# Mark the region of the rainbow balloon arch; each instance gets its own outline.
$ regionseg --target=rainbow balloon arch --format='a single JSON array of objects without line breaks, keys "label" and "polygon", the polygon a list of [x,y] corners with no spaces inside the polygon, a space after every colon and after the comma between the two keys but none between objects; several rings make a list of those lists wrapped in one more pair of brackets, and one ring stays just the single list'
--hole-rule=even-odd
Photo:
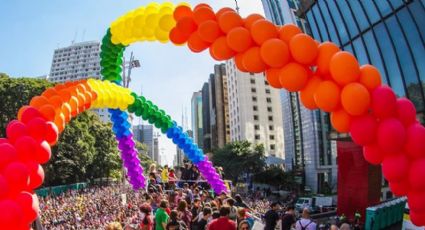
[{"label": "rainbow balloon arch", "polygon": [[19,110],[17,118],[9,123],[6,130],[7,138],[0,138],[0,227],[7,229],[29,229],[30,223],[37,218],[39,211],[38,199],[33,191],[44,183],[44,171],[40,164],[47,163],[51,155],[50,147],[56,144],[59,135],[71,119],[86,110],[96,108],[108,108],[123,162],[127,170],[130,182],[134,189],[145,188],[145,180],[131,131],[127,111],[151,123],[175,143],[197,167],[216,193],[227,192],[227,188],[209,160],[192,140],[169,116],[150,101],[121,86],[122,56],[126,46],[138,41],[158,41],[162,43],[170,41],[177,45],[187,45],[191,51],[197,53],[208,49],[214,59],[220,61],[233,59],[239,71],[258,73],[265,72],[267,81],[272,87],[300,93],[302,104],[309,109],[320,109],[331,114],[331,124],[338,132],[350,134],[354,142],[364,147],[364,158],[371,164],[382,164],[383,173],[395,195],[408,197],[411,219],[417,226],[425,225],[425,129],[416,119],[416,111],[412,102],[405,98],[397,98],[391,88],[382,85],[379,71],[372,65],[360,66],[353,55],[338,48],[335,44],[328,42],[320,43],[304,33],[294,25],[277,26],[255,13],[243,18],[231,8],[224,8],[214,12],[208,4],[200,4],[192,9],[186,2],[176,6],[169,2],[161,4],[153,3],[129,12],[112,23],[102,41],[101,52],[101,61],[103,81],[92,79],[65,83],[49,88],[40,95],[32,98],[28,106],[24,106]]}]

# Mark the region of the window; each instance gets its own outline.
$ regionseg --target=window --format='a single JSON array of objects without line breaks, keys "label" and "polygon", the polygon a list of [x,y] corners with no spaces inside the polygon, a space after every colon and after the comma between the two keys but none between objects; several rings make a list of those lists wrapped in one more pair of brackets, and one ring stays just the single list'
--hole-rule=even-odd
[{"label": "window", "polygon": [[359,1],[355,0],[353,1],[348,1],[349,4],[355,16],[355,21],[356,19],[358,23],[361,31],[362,31],[369,27],[369,24],[366,17],[365,13],[362,8]]},{"label": "window", "polygon": [[267,111],[270,112],[272,112],[272,107],[267,107]]},{"label": "window", "polygon": [[273,144],[270,145],[270,150],[275,150],[275,145]]},{"label": "window", "polygon": [[258,135],[255,135],[255,139],[258,140],[260,140],[260,135],[256,134]]},{"label": "window", "polygon": [[321,15],[318,7],[313,7],[312,9],[317,25],[319,28],[320,37],[316,38],[324,41],[330,40],[329,39],[327,35],[327,28]]},{"label": "window", "polygon": [[387,82],[387,78],[385,76],[386,72],[383,64],[383,60],[381,58],[382,55],[380,55],[379,50],[373,35],[372,31],[368,31],[363,35],[365,40],[365,44],[368,51],[370,55],[371,60],[371,64],[378,68],[382,76],[383,83],[388,84]]},{"label": "window", "polygon": [[258,115],[255,115],[253,116],[255,121],[258,121],[259,117],[258,119]]},{"label": "window", "polygon": [[258,111],[258,107],[257,106],[253,106],[253,111]]},{"label": "window", "polygon": [[269,138],[270,140],[274,140],[275,139],[274,135],[270,135]]},{"label": "window", "polygon": [[274,126],[273,125],[269,125],[269,130],[274,130]]},{"label": "window", "polygon": [[254,129],[257,130],[261,129],[260,128],[260,126],[258,125],[254,125]]},{"label": "window", "polygon": [[251,78],[250,81],[251,84],[255,84],[255,79]]},{"label": "window", "polygon": [[269,103],[271,103],[271,98],[266,98],[266,101]]},{"label": "window", "polygon": [[256,89],[255,88],[251,88],[251,92],[254,93],[256,92]]},{"label": "window", "polygon": [[268,86],[270,84],[266,81],[265,80],[265,85]]},{"label": "window", "polygon": [[273,121],[273,116],[268,116],[268,120],[271,121]]},{"label": "window", "polygon": [[335,23],[335,27],[339,29],[338,30],[341,40],[342,44],[345,44],[349,39],[348,34],[343,21],[340,14],[335,2],[336,1],[328,1],[329,10],[332,15],[333,18]]},{"label": "window", "polygon": [[380,18],[379,14],[376,8],[374,3],[371,1],[359,1],[361,5],[362,3],[364,8],[371,23],[372,24],[378,21]]},{"label": "window", "polygon": [[256,102],[257,101],[257,97],[255,96],[253,96],[252,99],[252,101]]},{"label": "window", "polygon": [[341,14],[347,26],[349,32],[351,36],[352,37],[358,34],[359,32],[355,22],[348,5],[346,1],[336,1],[336,2],[339,6],[340,11],[341,9]]},{"label": "window", "polygon": [[356,56],[358,60],[360,65],[368,64],[369,63],[367,55],[364,44],[360,38],[358,38],[353,41],[353,43],[354,49],[356,53]]},{"label": "window", "polygon": [[270,89],[267,89],[265,90],[266,94],[270,94]]}]

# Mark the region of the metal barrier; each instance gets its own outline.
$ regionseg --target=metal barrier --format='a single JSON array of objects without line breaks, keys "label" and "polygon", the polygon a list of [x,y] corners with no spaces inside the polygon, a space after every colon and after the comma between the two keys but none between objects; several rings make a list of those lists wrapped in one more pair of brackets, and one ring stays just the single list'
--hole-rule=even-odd
[{"label": "metal barrier", "polygon": [[85,188],[89,186],[88,185],[87,183],[77,183],[75,184],[65,185],[49,187],[42,188],[35,191],[37,195],[41,197],[45,197],[50,195],[57,196],[62,194],[70,190],[80,190]]}]

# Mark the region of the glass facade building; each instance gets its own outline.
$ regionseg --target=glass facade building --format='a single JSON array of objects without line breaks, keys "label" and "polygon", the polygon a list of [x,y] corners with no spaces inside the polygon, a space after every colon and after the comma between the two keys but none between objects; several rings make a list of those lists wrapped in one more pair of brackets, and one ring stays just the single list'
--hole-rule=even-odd
[{"label": "glass facade building", "polygon": [[302,14],[308,22],[313,36],[318,41],[332,41],[343,49],[354,54],[361,65],[370,63],[379,69],[385,84],[389,85],[399,97],[407,97],[416,105],[418,119],[424,124],[425,98],[425,0],[383,0],[375,1],[369,0],[365,1],[353,0],[320,0],[316,1],[304,1]]}]

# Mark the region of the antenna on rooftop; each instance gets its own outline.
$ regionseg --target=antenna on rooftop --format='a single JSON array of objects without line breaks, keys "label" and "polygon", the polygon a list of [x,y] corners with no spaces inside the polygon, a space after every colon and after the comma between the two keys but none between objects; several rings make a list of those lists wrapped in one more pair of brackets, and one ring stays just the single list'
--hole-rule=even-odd
[{"label": "antenna on rooftop", "polygon": [[86,29],[84,29],[82,34],[82,38],[81,39],[83,43],[84,41],[86,31]]},{"label": "antenna on rooftop", "polygon": [[78,30],[76,30],[74,36],[73,41],[72,39],[71,44],[72,46],[75,42],[77,38],[78,34]]}]

